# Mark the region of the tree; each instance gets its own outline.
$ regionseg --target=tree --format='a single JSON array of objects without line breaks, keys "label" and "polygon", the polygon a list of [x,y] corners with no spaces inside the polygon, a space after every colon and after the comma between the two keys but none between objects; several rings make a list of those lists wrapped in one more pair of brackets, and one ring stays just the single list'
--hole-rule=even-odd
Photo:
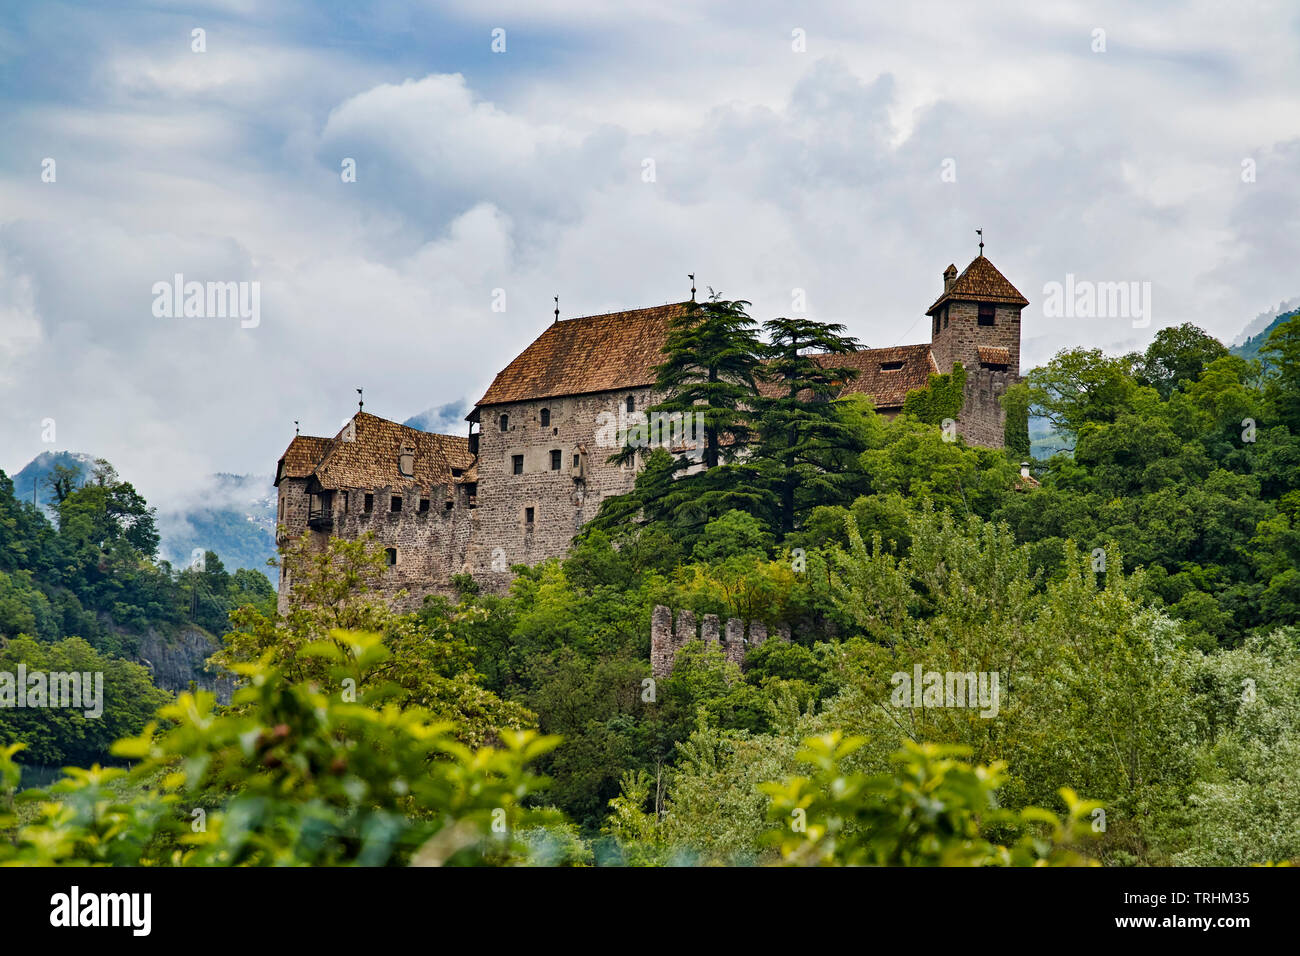
[{"label": "tree", "polygon": [[1046,417],[1054,428],[1073,437],[1088,422],[1106,423],[1113,421],[1136,400],[1137,385],[1131,379],[1128,359],[1107,357],[1098,349],[1071,349],[1059,351],[1047,365],[1031,371],[1028,378],[1031,413]]},{"label": "tree", "polygon": [[1189,322],[1179,326],[1163,328],[1157,332],[1153,340],[1132,370],[1139,385],[1154,387],[1164,400],[1183,382],[1195,382],[1206,367],[1216,360],[1228,355],[1228,350],[1216,339]]},{"label": "tree", "polygon": [[753,459],[760,480],[770,487],[776,500],[777,526],[783,534],[793,531],[800,519],[818,505],[848,503],[848,491],[856,477],[846,466],[861,449],[850,426],[841,418],[835,396],[858,374],[854,367],[833,365],[818,358],[847,354],[859,347],[855,339],[842,335],[844,325],[778,317],[763,324],[770,343],[765,350],[767,362],[762,374],[771,394],[756,401],[759,439]]},{"label": "tree", "polygon": [[665,360],[656,367],[656,389],[666,395],[664,400],[647,411],[654,413],[703,416],[704,447],[702,460],[706,468],[713,468],[725,461],[732,461],[749,446],[752,436],[751,411],[758,397],[756,379],[760,372],[762,347],[754,331],[755,321],[745,312],[750,303],[743,300],[723,300],[715,292],[706,303],[693,303],[681,314],[671,318],[664,348]]}]

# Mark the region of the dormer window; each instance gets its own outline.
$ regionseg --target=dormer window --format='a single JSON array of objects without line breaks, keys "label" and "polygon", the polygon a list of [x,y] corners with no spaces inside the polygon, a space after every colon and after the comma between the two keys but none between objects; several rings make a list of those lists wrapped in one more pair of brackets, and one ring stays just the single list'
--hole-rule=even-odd
[{"label": "dormer window", "polygon": [[499,420],[499,429],[502,433],[508,431],[509,421],[509,416],[506,414],[501,414]]},{"label": "dormer window", "polygon": [[408,447],[403,447],[398,457],[398,464],[401,475],[409,478],[414,477],[414,450]]},{"label": "dormer window", "polygon": [[549,408],[542,408],[540,411],[540,425],[547,428],[550,424],[550,412]]},{"label": "dormer window", "polygon": [[900,361],[880,362],[880,367],[881,371],[889,372],[902,370],[904,362]]}]

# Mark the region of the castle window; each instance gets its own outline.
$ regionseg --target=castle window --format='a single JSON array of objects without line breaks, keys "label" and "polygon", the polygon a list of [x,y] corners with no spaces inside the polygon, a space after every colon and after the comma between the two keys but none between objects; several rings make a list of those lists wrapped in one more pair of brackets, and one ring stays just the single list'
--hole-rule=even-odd
[{"label": "castle window", "polygon": [[512,455],[512,473],[515,475],[522,475],[524,470],[523,466],[524,462],[522,454]]},{"label": "castle window", "polygon": [[573,465],[574,469],[578,468],[580,461],[580,457],[578,453],[574,453],[573,458]]},{"label": "castle window", "polygon": [[995,305],[991,303],[979,304],[978,323],[981,326],[995,326]]},{"label": "castle window", "polygon": [[402,508],[402,498],[395,495],[391,497],[390,508],[391,512],[396,513],[401,512]]},{"label": "castle window", "polygon": [[385,548],[385,558],[387,566],[396,566],[398,556],[396,548]]},{"label": "castle window", "polygon": [[635,411],[635,396],[629,395],[626,400],[626,413],[632,413]]},{"label": "castle window", "polygon": [[936,313],[933,320],[933,334],[938,334],[940,330],[940,314]]},{"label": "castle window", "polygon": [[421,497],[419,501],[418,512],[422,514],[427,513],[429,510],[430,503],[429,499],[425,497]]},{"label": "castle window", "polygon": [[525,510],[525,523],[531,525],[535,522],[535,507],[527,507]]},{"label": "castle window", "polygon": [[942,324],[944,329],[948,328],[949,324],[949,306],[944,306],[942,313]]},{"label": "castle window", "polygon": [[364,495],[363,509],[364,513],[373,513],[374,498],[374,494],[368,493]]},{"label": "castle window", "polygon": [[449,498],[445,502],[445,511],[451,511],[454,506],[453,500]]},{"label": "castle window", "polygon": [[540,425],[547,428],[550,424],[550,411],[547,407],[540,410]]},{"label": "castle window", "polygon": [[509,418],[507,414],[502,414],[499,419],[499,428],[501,432],[505,432],[508,430]]},{"label": "castle window", "polygon": [[550,451],[550,466],[551,470],[556,471],[560,470],[562,461],[562,454],[560,450],[556,449]]},{"label": "castle window", "polygon": [[902,369],[905,363],[901,361],[892,361],[890,362],[884,362],[880,363],[880,367],[881,371],[898,371]]},{"label": "castle window", "polygon": [[453,478],[457,478],[462,477],[464,473],[464,469],[456,468],[452,468],[451,473]]}]

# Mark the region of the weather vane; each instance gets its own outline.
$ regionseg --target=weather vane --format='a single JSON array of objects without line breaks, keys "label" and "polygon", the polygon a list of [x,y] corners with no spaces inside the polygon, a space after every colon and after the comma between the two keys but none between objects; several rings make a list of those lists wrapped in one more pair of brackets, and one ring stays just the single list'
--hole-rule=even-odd
[{"label": "weather vane", "polygon": [[691,301],[694,302],[696,294],[695,279],[695,274],[688,274],[688,276],[691,280]]},{"label": "weather vane", "polygon": [[976,231],[980,237],[979,246],[979,254],[982,258],[983,254],[984,245],[983,236],[983,232],[982,228],[977,228]]},{"label": "weather vane", "polygon": [[360,412],[364,407],[363,392],[363,388],[357,388],[356,391],[359,397],[358,407]]},{"label": "weather vane", "polygon": [[554,321],[558,323],[559,317],[558,298],[557,294],[554,298],[555,304],[554,313],[555,319]]},{"label": "weather vane", "polygon": [[299,420],[294,420],[295,428],[295,436],[300,434],[299,426],[300,424]]}]

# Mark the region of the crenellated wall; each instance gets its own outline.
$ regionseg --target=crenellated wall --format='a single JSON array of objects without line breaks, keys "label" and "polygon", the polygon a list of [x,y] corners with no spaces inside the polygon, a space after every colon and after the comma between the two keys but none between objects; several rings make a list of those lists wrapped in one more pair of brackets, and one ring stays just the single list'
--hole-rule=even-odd
[{"label": "crenellated wall", "polygon": [[688,610],[679,610],[674,621],[672,609],[658,604],[652,612],[651,633],[651,657],[652,675],[659,680],[671,674],[678,651],[690,641],[701,640],[708,646],[721,648],[727,659],[741,667],[749,649],[760,645],[770,638],[789,642],[789,629],[783,626],[769,636],[765,623],[757,621],[749,622],[747,635],[745,621],[733,618],[727,619],[724,624],[717,615],[709,614],[702,617],[698,627],[695,614]]}]

